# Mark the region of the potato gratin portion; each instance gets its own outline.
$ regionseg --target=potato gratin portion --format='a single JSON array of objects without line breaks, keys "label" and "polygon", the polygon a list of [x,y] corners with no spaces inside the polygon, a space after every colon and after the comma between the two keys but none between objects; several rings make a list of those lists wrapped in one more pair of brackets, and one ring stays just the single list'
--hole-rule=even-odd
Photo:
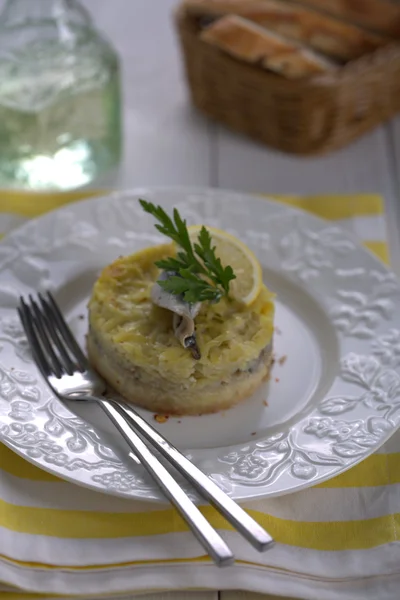
[{"label": "potato gratin portion", "polygon": [[154,263],[177,255],[176,244],[167,244],[149,248],[119,259],[105,268],[95,284],[89,306],[88,352],[91,362],[108,383],[128,401],[159,413],[187,415],[215,412],[225,409],[250,396],[268,377],[271,363],[274,311],[273,295],[262,282],[258,294],[249,306],[225,295],[216,302],[201,302],[195,317],[195,335],[200,357],[196,358],[180,341],[174,331],[174,313],[154,302],[152,291],[162,272]]}]

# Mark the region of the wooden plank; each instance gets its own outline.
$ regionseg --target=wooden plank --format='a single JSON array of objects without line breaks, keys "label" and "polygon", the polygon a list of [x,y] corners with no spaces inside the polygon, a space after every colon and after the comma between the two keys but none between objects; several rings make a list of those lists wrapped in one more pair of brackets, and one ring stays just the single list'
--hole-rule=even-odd
[{"label": "wooden plank", "polygon": [[[386,129],[389,143],[389,154],[390,166],[392,170],[394,182],[394,195],[393,202],[389,204],[388,209],[389,236],[391,241],[392,254],[400,257],[400,115],[386,125]],[[400,273],[400,267],[397,260],[395,264],[398,275]]]},{"label": "wooden plank", "polygon": [[281,596],[262,595],[250,592],[236,591],[220,592],[220,600],[296,600],[291,598],[286,597],[284,598]]},{"label": "wooden plank", "polygon": [[[307,158],[284,154],[255,143],[243,137],[220,128],[218,134],[217,150],[218,166],[217,183],[218,187],[244,190],[252,192],[289,193],[301,194],[375,192],[384,195],[387,206],[387,220],[394,268],[400,273],[400,246],[398,214],[399,204],[393,170],[393,159],[388,127],[381,127],[346,148],[326,156]],[[399,151],[396,163],[400,173],[400,121],[397,138]]]},{"label": "wooden plank", "polygon": [[306,194],[329,193],[376,192],[392,193],[392,188],[388,185],[391,175],[389,167],[387,139],[384,128],[380,128],[346,148],[324,156],[307,158],[281,153],[253,142],[243,137],[231,133],[220,127],[218,135],[218,152],[219,158],[218,187],[277,193],[295,193]]},{"label": "wooden plank", "polygon": [[[186,92],[175,35],[171,22],[171,15],[176,0],[164,0],[157,3],[157,17],[155,18],[154,4],[146,0],[131,2],[124,0],[84,0],[84,4],[91,12],[98,27],[103,30],[119,53],[122,62],[124,98],[125,155],[121,171],[117,179],[117,188],[127,188],[139,185],[197,185],[206,186],[210,184],[209,141],[212,127],[190,109],[186,101]],[[134,600],[218,600],[218,592],[173,592],[136,596]]]},{"label": "wooden plank", "polygon": [[218,592],[168,592],[170,593],[149,594],[137,596],[133,596],[131,600],[218,600]]},{"label": "wooden plank", "polygon": [[[81,0],[91,13],[98,28],[103,31],[120,55],[122,68],[124,133],[125,137],[125,150],[123,164],[117,178],[108,181],[110,187],[127,188],[139,185],[191,185],[208,186],[210,182],[209,142],[212,128],[204,119],[192,111],[186,100],[186,91],[175,33],[172,26],[172,12],[176,0],[163,0],[157,3],[157,13],[153,2],[146,0],[137,0],[129,2],[125,0]],[[134,596],[135,600],[218,600],[218,592],[173,592]],[[4,6],[4,0],[0,0],[0,11]]]},{"label": "wooden plank", "polygon": [[109,186],[124,188],[145,185],[209,185],[209,138],[211,126],[191,109],[186,99],[186,90],[177,42],[172,20],[172,12],[177,0],[163,0],[157,3],[157,11],[153,2],[146,0],[127,1],[123,0],[83,0],[83,4],[89,9],[98,28],[102,30],[121,56],[124,103],[125,156],[121,171],[115,182],[110,179]]},{"label": "wooden plank", "polygon": [[[350,146],[338,152],[322,157],[304,158],[283,154],[255,143],[219,127],[217,138],[217,156],[218,170],[216,181],[218,187],[252,192],[309,194],[328,193],[380,193],[385,197],[387,223],[393,268],[400,274],[400,117],[391,124],[379,128]],[[235,591],[220,592],[220,600],[278,600],[282,597]]]}]

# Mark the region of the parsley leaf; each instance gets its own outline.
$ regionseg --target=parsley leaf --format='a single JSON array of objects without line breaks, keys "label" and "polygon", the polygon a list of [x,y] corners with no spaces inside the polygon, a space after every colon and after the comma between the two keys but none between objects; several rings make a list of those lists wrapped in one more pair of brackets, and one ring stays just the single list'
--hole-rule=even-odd
[{"label": "parsley leaf", "polygon": [[159,232],[173,240],[180,248],[175,257],[169,257],[155,263],[160,269],[175,273],[167,279],[158,281],[159,285],[166,291],[175,295],[182,295],[185,301],[192,303],[207,301],[218,302],[222,296],[229,294],[230,282],[236,277],[231,266],[224,267],[215,253],[216,248],[212,245],[212,241],[209,231],[203,226],[200,231],[197,242],[193,245],[187,228],[186,221],[182,219],[177,209],[173,209],[173,219],[161,207],[141,199],[139,201],[145,211],[155,217],[158,222],[155,226]]}]

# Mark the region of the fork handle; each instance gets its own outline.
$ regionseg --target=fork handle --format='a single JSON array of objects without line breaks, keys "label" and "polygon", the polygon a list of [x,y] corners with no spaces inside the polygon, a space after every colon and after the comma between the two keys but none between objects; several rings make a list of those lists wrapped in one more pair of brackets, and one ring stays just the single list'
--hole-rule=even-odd
[{"label": "fork handle", "polygon": [[118,409],[126,415],[132,425],[146,439],[190,482],[200,495],[209,501],[258,551],[262,552],[271,547],[274,542],[272,537],[230,497],[203,472],[170,443],[128,404],[117,402]]},{"label": "fork handle", "polygon": [[184,519],[193,533],[216,564],[220,567],[232,564],[234,560],[234,555],[221,537],[206,519],[180,486],[132,428],[127,417],[123,415],[117,407],[115,402],[100,398],[91,398],[97,402],[122,435],[135,455],[139,458],[144,467]]}]

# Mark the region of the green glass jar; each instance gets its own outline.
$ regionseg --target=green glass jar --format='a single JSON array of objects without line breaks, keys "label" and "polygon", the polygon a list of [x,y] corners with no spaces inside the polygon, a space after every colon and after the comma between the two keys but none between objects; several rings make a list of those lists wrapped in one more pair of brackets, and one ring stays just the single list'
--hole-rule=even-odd
[{"label": "green glass jar", "polygon": [[89,184],[118,165],[121,153],[121,119],[120,74],[118,56],[108,42],[97,32],[87,11],[75,0],[8,0],[0,16],[0,188],[40,191],[69,190]]}]

